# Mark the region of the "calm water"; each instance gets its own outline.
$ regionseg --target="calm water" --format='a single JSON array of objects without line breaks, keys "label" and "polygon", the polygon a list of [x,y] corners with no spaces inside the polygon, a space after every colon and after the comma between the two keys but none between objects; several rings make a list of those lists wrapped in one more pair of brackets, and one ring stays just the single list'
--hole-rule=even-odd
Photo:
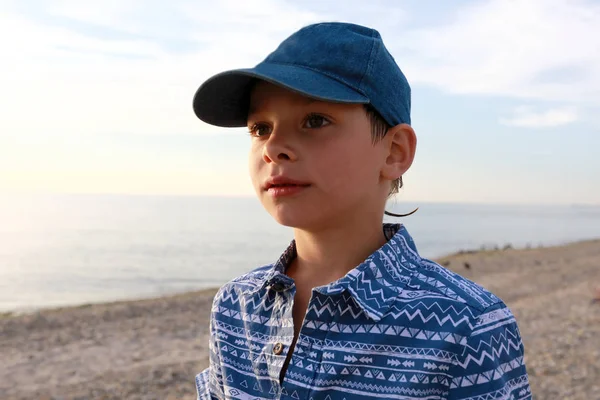
[{"label": "calm water", "polygon": [[[0,196],[0,310],[8,310],[65,305],[143,297],[216,286],[254,267],[275,261],[292,238],[291,230],[276,224],[255,199],[183,197],[107,196]],[[600,237],[600,207],[463,205],[424,203],[417,214],[403,220],[423,256],[431,258],[455,251],[510,243],[516,247],[549,245]],[[414,204],[402,204],[401,208],[389,208],[401,212],[409,211]]]}]

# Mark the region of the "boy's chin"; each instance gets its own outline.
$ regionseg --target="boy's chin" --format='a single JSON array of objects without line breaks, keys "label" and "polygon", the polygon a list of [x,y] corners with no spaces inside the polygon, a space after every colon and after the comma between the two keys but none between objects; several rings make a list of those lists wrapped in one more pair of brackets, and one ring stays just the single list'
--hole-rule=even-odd
[{"label": "boy's chin", "polygon": [[294,228],[303,229],[310,229],[314,221],[318,219],[316,213],[317,215],[318,210],[305,208],[306,207],[291,207],[288,205],[283,205],[271,205],[265,207],[274,220],[281,225]]},{"label": "boy's chin", "polygon": [[294,228],[307,228],[307,218],[299,215],[294,215],[294,213],[290,213],[282,212],[278,210],[273,211],[269,210],[270,215],[272,216],[275,221],[281,225]]}]

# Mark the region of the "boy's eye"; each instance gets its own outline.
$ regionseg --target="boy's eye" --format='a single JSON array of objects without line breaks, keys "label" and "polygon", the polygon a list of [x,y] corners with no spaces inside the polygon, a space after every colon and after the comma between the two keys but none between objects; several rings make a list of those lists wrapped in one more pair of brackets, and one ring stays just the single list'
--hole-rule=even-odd
[{"label": "boy's eye", "polygon": [[327,118],[318,114],[310,114],[305,120],[304,124],[304,128],[312,129],[319,128],[326,126],[331,123],[330,122]]},{"label": "boy's eye", "polygon": [[255,136],[257,137],[264,136],[270,134],[272,130],[270,126],[265,124],[259,123],[252,125],[249,130],[251,136]]}]

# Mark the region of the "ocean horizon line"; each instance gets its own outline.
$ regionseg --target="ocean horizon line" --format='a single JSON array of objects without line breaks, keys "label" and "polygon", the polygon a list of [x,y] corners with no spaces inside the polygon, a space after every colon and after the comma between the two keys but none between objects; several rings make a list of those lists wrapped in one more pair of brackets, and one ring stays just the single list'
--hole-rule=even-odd
[{"label": "ocean horizon line", "polygon": [[[6,191],[0,190],[0,197],[17,197],[21,196],[26,197],[109,197],[144,198],[183,198],[247,200],[258,200],[254,194],[242,194],[238,195],[228,194],[164,193],[131,193],[109,192],[83,192],[71,191],[67,192],[37,191]],[[571,207],[594,208],[600,208],[600,203],[593,203],[581,202],[577,203],[571,202],[517,202],[509,201],[505,202],[491,201],[439,200],[425,199],[427,200],[409,199],[401,199],[393,197],[388,200],[388,205],[401,204],[420,204],[443,205],[507,206],[510,207],[515,206],[532,207],[536,206],[545,207]]]}]

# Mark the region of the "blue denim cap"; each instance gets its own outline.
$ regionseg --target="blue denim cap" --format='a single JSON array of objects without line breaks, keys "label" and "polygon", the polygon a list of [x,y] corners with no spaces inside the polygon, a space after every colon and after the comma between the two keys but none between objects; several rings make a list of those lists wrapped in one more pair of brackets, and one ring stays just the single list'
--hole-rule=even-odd
[{"label": "blue denim cap", "polygon": [[391,127],[403,122],[410,124],[411,93],[408,81],[385,46],[380,35],[376,30],[355,24],[333,22],[315,24],[304,27],[287,38],[265,59],[253,68],[232,70],[220,73],[210,78],[199,87],[193,99],[194,112],[203,122],[222,127],[246,127],[251,88],[256,79],[263,80],[315,99],[336,103],[371,104]]}]

